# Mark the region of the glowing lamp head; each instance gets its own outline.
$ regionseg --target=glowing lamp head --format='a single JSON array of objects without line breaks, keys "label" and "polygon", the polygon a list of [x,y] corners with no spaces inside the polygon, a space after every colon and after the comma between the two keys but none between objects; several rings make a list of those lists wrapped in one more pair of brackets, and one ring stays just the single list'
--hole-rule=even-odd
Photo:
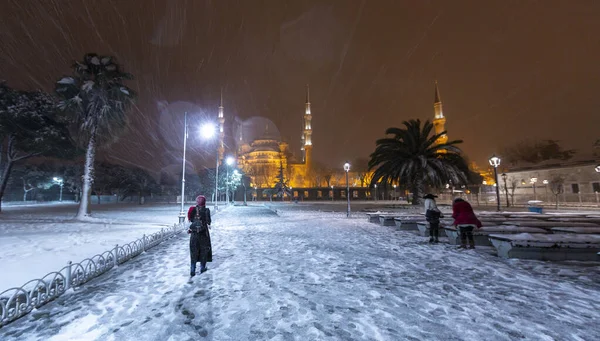
[{"label": "glowing lamp head", "polygon": [[212,138],[215,134],[215,128],[213,124],[211,123],[205,123],[205,124],[201,126],[200,131],[202,137],[208,139]]},{"label": "glowing lamp head", "polygon": [[543,180],[543,184],[546,185],[550,182],[547,180]]},{"label": "glowing lamp head", "polygon": [[350,163],[346,162],[343,167],[344,167],[344,169],[347,173],[350,169]]},{"label": "glowing lamp head", "polygon": [[230,156],[226,158],[226,164],[230,166],[235,162],[233,161],[235,161],[233,157]]},{"label": "glowing lamp head", "polygon": [[595,171],[599,173],[600,173],[600,165],[598,165],[595,167]]},{"label": "glowing lamp head", "polygon": [[500,165],[501,159],[498,157],[494,155],[489,159],[489,164],[495,168],[496,168]]},{"label": "glowing lamp head", "polygon": [[537,183],[538,179],[536,177],[532,177],[530,180],[530,183],[534,184]]}]

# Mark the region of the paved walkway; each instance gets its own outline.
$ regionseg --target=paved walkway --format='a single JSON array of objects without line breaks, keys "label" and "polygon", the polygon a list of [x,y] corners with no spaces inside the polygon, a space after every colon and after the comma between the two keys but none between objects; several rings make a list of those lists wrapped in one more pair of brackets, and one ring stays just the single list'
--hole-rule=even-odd
[{"label": "paved walkway", "polygon": [[282,212],[278,215],[263,207],[230,207],[215,217],[212,232],[215,261],[209,265],[209,271],[189,280],[187,235],[175,238],[78,289],[77,293],[64,296],[0,330],[0,340],[158,340],[463,340],[600,340],[599,264],[554,264],[539,262],[503,261],[481,250],[459,252],[447,245],[428,245],[413,234],[366,223],[366,218],[347,219],[335,213],[303,212]]}]

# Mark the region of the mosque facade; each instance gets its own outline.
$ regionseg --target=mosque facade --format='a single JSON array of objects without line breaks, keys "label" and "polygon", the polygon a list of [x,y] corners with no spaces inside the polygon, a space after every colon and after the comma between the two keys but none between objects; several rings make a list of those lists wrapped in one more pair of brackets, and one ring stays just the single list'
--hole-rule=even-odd
[{"label": "mosque facade", "polygon": [[[324,174],[314,169],[313,154],[312,125],[312,115],[309,89],[307,85],[302,125],[300,157],[299,158],[290,150],[290,146],[279,135],[273,123],[265,124],[263,132],[258,136],[249,139],[244,134],[244,130],[239,123],[235,135],[236,145],[234,153],[238,168],[250,178],[250,185],[253,191],[252,197],[266,198],[265,190],[274,188],[280,181],[281,174],[287,188],[291,189],[292,196],[308,199],[319,199],[346,198],[345,173],[341,170],[333,174]],[[399,194],[383,192],[379,194],[369,186],[370,173],[349,171],[350,194],[352,198],[361,199],[369,199],[379,196],[381,200],[399,196]],[[441,99],[436,81],[435,87],[434,108],[434,117],[433,122],[436,134],[444,132],[446,119],[443,113]],[[219,108],[220,138],[219,158],[222,162],[224,156],[223,129],[224,118],[222,100]],[[445,134],[438,139],[437,143],[444,143],[449,139]]]}]

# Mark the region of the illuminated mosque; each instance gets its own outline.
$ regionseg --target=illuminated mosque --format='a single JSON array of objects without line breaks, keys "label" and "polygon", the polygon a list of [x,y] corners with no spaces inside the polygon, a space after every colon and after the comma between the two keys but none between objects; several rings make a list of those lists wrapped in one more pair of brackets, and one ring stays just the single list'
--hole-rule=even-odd
[{"label": "illuminated mosque", "polygon": [[[301,139],[301,159],[297,160],[289,148],[289,144],[282,141],[274,124],[265,118],[254,118],[237,124],[236,131],[236,143],[237,147],[236,154],[238,167],[251,178],[253,186],[260,188],[271,188],[279,181],[278,176],[282,173],[287,186],[299,188],[318,187],[312,168],[312,145],[311,108],[308,85],[307,87]],[[260,136],[256,136],[256,128],[261,128],[264,123],[264,130]],[[255,136],[246,136],[254,133]]]},{"label": "illuminated mosque", "polygon": [[[235,156],[238,168],[245,174],[250,177],[252,188],[263,189],[273,188],[279,181],[278,177],[282,174],[287,187],[294,188],[294,196],[298,196],[296,189],[304,189],[304,197],[321,197],[334,195],[333,190],[334,185],[341,193],[334,196],[345,196],[345,191],[342,187],[345,183],[345,174],[340,169],[339,174],[331,174],[328,180],[313,168],[312,117],[309,88],[307,85],[301,134],[301,158],[297,159],[287,143],[283,141],[275,124],[266,118],[262,117],[254,117],[243,121],[235,119],[233,137],[235,141],[235,149],[230,151]],[[350,185],[354,191],[353,197],[364,198],[370,196],[368,181],[364,181],[365,174],[349,171]],[[441,99],[436,81],[435,86],[434,109],[434,117],[433,122],[436,134],[444,132],[446,119],[443,113]],[[224,108],[221,100],[218,113],[220,138],[219,153],[219,158],[222,163],[225,153],[224,132]],[[445,134],[438,139],[437,143],[444,143],[449,139]],[[366,177],[370,180],[369,173]]]}]

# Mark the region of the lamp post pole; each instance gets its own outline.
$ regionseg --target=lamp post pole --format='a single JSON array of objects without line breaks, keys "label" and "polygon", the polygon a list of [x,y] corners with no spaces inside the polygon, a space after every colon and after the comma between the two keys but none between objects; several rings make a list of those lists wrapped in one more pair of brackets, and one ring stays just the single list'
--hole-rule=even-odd
[{"label": "lamp post pole", "polygon": [[530,180],[533,189],[534,199],[535,200],[537,201],[536,184],[538,179],[536,177],[532,177]]},{"label": "lamp post pole", "polygon": [[378,198],[377,197],[377,193],[378,195],[377,190],[377,184],[374,184],[374,195],[375,193],[374,198],[376,202]]},{"label": "lamp post pole", "polygon": [[349,173],[350,165],[347,161],[344,165],[344,169],[346,173],[346,185],[347,189],[346,193],[347,199],[347,217],[351,216],[350,215],[351,208],[350,205],[350,201],[349,182]]},{"label": "lamp post pole", "polygon": [[180,224],[184,222],[186,217],[184,209],[185,187],[185,179],[186,153],[187,137],[188,133],[187,122],[187,111],[184,114],[184,142],[183,149],[182,172],[182,181],[181,179],[182,184],[181,191],[181,208],[179,216],[179,222]]},{"label": "lamp post pole", "polygon": [[498,183],[498,179],[497,168],[500,164],[501,160],[500,158],[494,155],[493,155],[489,160],[490,165],[494,167],[495,186],[496,190],[497,207],[497,211],[501,211],[500,204],[500,196]]},{"label": "lamp post pole", "polygon": [[334,190],[333,192],[334,187],[332,184],[331,189],[331,199],[333,203],[334,200]]}]

